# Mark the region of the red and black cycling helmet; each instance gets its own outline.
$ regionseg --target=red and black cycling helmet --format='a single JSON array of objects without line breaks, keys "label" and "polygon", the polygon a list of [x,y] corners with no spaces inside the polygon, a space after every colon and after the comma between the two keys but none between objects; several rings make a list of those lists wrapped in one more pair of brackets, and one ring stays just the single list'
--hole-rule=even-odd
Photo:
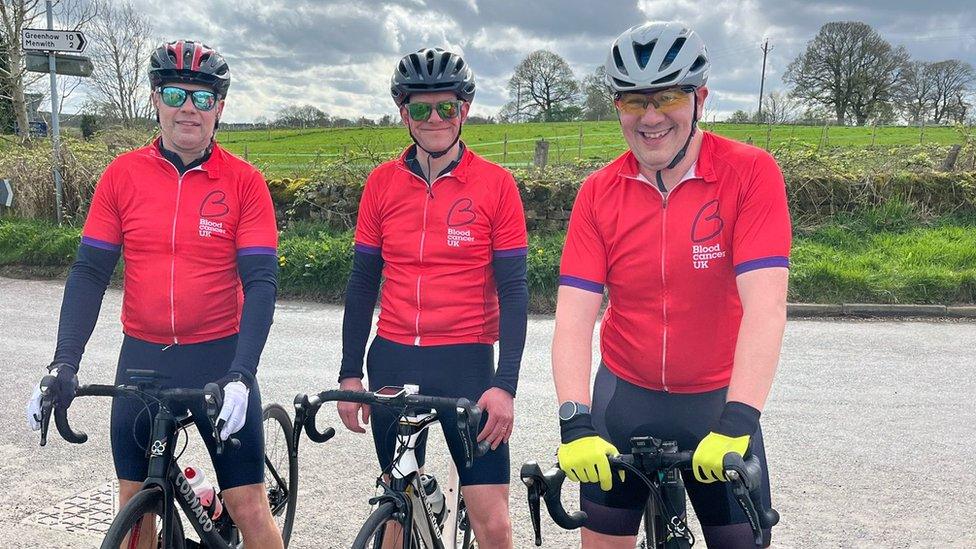
[{"label": "red and black cycling helmet", "polygon": [[155,89],[164,84],[174,82],[198,84],[212,87],[219,98],[225,98],[230,85],[230,72],[227,62],[217,51],[200,42],[185,40],[178,40],[161,45],[153,51],[150,60],[149,76],[151,87]]}]

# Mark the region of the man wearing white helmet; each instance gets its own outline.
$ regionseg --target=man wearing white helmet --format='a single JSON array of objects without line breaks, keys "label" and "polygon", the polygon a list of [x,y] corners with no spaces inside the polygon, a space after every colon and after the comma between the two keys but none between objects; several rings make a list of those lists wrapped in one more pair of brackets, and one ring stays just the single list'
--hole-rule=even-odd
[{"label": "man wearing white helmet", "polygon": [[[751,529],[726,484],[721,462],[726,452],[754,453],[766,467],[759,418],[774,376],[786,321],[786,301],[791,230],[783,177],[773,158],[764,151],[696,129],[707,94],[708,55],[700,35],[676,22],[652,22],[630,28],[614,41],[606,62],[606,83],[614,94],[622,132],[630,150],[583,182],[573,210],[562,258],[552,357],[561,429],[560,464],[571,479],[581,481],[581,506],[590,516],[583,534],[583,547],[633,547],[648,489],[639,479],[614,479],[606,456],[629,450],[629,437],[645,435],[676,441],[682,450],[694,449],[693,473],[685,473],[686,487],[709,547],[754,547]],[[601,328],[601,361],[591,395],[590,386],[592,332],[606,290],[610,297]],[[763,494],[769,504],[768,477]]]}]

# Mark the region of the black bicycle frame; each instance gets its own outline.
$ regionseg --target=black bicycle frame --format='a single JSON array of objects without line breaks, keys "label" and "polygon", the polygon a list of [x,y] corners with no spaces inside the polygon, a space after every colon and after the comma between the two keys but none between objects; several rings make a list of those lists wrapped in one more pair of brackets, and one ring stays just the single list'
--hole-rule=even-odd
[{"label": "black bicycle frame", "polygon": [[163,535],[166,542],[163,546],[172,546],[174,533],[172,519],[175,515],[173,501],[178,502],[185,515],[201,539],[211,548],[232,548],[220,535],[217,525],[211,518],[180,469],[173,454],[173,445],[177,440],[178,428],[181,424],[164,401],[155,416],[150,440],[148,474],[141,490],[157,487],[163,491]]}]

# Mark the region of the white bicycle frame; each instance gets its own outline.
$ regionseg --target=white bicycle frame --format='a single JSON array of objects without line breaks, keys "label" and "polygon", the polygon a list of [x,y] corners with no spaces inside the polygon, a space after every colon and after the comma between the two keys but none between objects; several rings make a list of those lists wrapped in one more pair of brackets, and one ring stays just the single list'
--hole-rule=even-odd
[{"label": "white bicycle frame", "polygon": [[[438,482],[444,495],[445,514],[439,528],[420,478],[420,470],[415,451],[416,445],[421,436],[437,419],[436,410],[403,416],[399,419],[399,426],[411,426],[413,433],[409,435],[402,435],[398,433],[394,457],[399,456],[392,465],[391,476],[396,479],[404,479],[416,472],[412,485],[414,489],[412,494],[407,494],[412,500],[414,524],[427,525],[417,529],[424,541],[429,547],[448,548],[455,549],[458,543],[457,516],[461,495],[459,485],[459,475],[453,459],[449,460],[449,471],[447,483]],[[404,388],[411,394],[419,394],[419,386],[405,384]]]}]

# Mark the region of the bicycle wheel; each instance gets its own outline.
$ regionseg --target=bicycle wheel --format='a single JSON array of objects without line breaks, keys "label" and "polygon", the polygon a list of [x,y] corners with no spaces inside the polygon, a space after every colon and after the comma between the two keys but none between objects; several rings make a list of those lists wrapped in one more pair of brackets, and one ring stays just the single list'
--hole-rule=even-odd
[{"label": "bicycle wheel", "polygon": [[[390,521],[402,524],[401,520],[397,517],[397,509],[395,504],[391,502],[385,502],[378,506],[367,519],[352,545],[352,549],[382,549],[387,526]],[[418,549],[424,549],[426,545],[414,530],[410,547]],[[391,547],[401,547],[405,546],[402,534],[402,525],[399,534]]]},{"label": "bicycle wheel", "polygon": [[265,483],[273,517],[282,535],[284,546],[288,546],[294,522],[297,502],[298,467],[297,457],[293,457],[292,446],[293,425],[287,411],[280,404],[268,403],[263,410],[265,441]]},{"label": "bicycle wheel", "polygon": [[[154,487],[139,491],[125,506],[114,519],[101,546],[101,549],[185,549],[184,534],[178,513],[173,513],[174,530],[172,544],[164,545],[162,540],[163,512],[163,493],[160,488]],[[154,524],[139,523],[145,517],[153,521]]]}]

